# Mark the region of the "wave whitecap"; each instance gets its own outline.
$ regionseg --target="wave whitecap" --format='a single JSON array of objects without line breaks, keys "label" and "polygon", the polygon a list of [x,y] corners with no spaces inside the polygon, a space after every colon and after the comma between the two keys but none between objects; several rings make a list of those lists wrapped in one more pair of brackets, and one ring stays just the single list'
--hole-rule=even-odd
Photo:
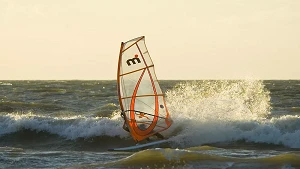
[{"label": "wave whitecap", "polygon": [[78,115],[79,116],[56,117],[47,116],[41,115],[37,115],[33,113],[8,113],[0,116],[0,136],[20,131],[25,129],[29,130],[33,130],[38,132],[45,131],[49,133],[58,135],[69,139],[86,138],[98,136],[111,136],[128,137],[128,134],[122,130],[122,121],[121,117],[115,116],[110,118],[106,117],[89,117]]},{"label": "wave whitecap", "polygon": [[224,81],[207,81],[182,83],[166,93],[168,100],[168,106],[175,124],[170,128],[169,132],[178,132],[171,140],[182,146],[194,146],[211,143],[224,142],[229,142],[241,140],[248,142],[275,144],[281,144],[288,147],[295,148],[300,148],[300,143],[299,139],[300,133],[300,116],[287,115],[279,117],[272,117],[269,92],[264,86],[262,81],[256,80]]}]

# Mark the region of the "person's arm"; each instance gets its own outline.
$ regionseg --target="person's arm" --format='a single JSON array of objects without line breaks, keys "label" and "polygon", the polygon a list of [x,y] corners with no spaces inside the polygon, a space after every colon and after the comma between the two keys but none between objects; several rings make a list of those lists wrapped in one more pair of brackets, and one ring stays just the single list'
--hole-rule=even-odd
[{"label": "person's arm", "polygon": [[125,111],[121,111],[121,116],[125,121]]}]

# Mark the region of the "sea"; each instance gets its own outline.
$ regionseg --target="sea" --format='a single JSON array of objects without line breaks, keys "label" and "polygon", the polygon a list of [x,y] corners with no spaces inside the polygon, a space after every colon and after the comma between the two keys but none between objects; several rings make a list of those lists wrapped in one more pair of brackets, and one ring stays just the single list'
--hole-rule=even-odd
[{"label": "sea", "polygon": [[115,80],[90,80],[86,81],[76,80],[31,81],[25,80],[14,81],[0,80],[0,168],[27,168],[146,168],[183,168],[220,169],[300,169],[300,80],[250,80],[163,80],[159,82],[166,97],[166,103],[173,121],[173,125],[161,134],[171,142],[159,146],[141,150],[122,152],[108,151],[108,149],[136,145],[129,133],[122,129],[123,121],[121,116]]}]

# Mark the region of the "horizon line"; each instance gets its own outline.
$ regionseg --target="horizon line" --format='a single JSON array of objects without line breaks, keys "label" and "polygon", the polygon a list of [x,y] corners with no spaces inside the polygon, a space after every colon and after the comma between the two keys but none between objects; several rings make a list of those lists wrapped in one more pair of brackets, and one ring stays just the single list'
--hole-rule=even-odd
[{"label": "horizon line", "polygon": [[[100,80],[111,81],[118,80],[116,79],[0,79],[0,83],[2,81],[95,81]],[[229,79],[209,79],[206,78],[202,79],[160,79],[157,81],[164,81],[168,80],[173,81],[189,81],[206,80],[300,80],[300,78],[298,79],[291,78],[289,79],[269,79],[251,78],[243,78],[237,79],[239,78]]]}]

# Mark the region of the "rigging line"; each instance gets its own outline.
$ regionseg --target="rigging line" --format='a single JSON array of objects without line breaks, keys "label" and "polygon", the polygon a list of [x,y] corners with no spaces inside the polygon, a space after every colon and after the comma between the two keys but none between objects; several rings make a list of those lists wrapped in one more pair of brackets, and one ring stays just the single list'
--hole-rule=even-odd
[{"label": "rigging line", "polygon": [[167,119],[164,117],[158,116],[144,112],[136,110],[126,110],[122,112],[132,111],[136,113],[141,113],[146,114],[150,116],[159,117],[157,118]]},{"label": "rigging line", "polygon": [[[145,103],[146,102],[139,100],[141,99],[136,99],[136,101],[138,101],[142,103],[149,108],[154,111],[155,111],[155,109],[149,105]],[[166,118],[158,116],[151,114],[140,111],[138,111],[136,112],[141,112],[148,115],[161,118],[166,119]]]}]

